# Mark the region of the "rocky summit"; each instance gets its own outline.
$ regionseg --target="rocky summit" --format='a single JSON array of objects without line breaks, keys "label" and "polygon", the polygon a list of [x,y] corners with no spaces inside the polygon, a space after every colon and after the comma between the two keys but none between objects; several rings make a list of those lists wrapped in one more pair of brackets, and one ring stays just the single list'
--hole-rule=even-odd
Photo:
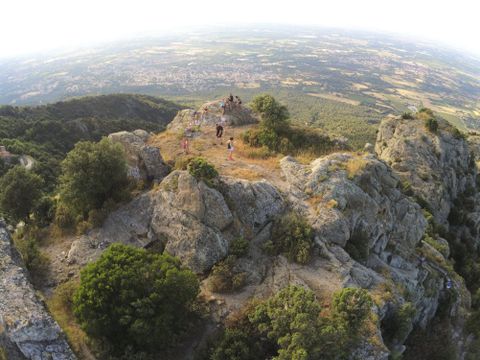
[{"label": "rocky summit", "polygon": [[[380,126],[374,152],[371,144],[365,152],[337,152],[305,163],[289,156],[280,159],[273,181],[248,179],[221,175],[211,182],[194,177],[188,170],[169,170],[158,148],[151,145],[150,134],[141,130],[111,134],[110,139],[124,146],[133,178],[156,179],[158,184],[110,213],[102,225],[70,240],[67,251],[51,255],[56,269],[51,280],[56,286],[65,280],[65,274],[77,279],[81,268],[99,257],[110,244],[117,242],[168,253],[177,257],[201,278],[201,296],[209,302],[209,317],[215,326],[206,327],[204,336],[185,347],[174,358],[191,359],[213,329],[223,326],[231,316],[255,299],[265,298],[289,284],[297,284],[310,289],[320,298],[346,287],[366,288],[375,299],[376,323],[351,352],[351,359],[388,360],[390,355],[405,352],[405,343],[414,328],[427,329],[445,302],[449,301],[447,322],[444,329],[453,341],[456,359],[464,359],[471,338],[465,328],[466,317],[470,309],[471,297],[463,279],[449,261],[451,251],[446,233],[467,237],[475,244],[479,243],[479,208],[475,159],[467,140],[443,121],[435,132],[429,131],[420,121],[387,117]],[[0,252],[2,279],[0,286],[0,343],[12,359],[74,359],[60,329],[36,295],[14,250],[4,225],[0,224]],[[303,265],[290,262],[282,255],[271,255],[265,251],[278,217],[292,211],[305,217],[315,233],[312,260]],[[212,269],[232,253],[232,245],[239,236],[248,241],[246,255],[234,260],[233,271],[244,275],[244,286],[234,292],[218,293],[209,285],[214,275]],[[231,125],[251,124],[256,121],[247,110],[239,110],[226,120]],[[412,315],[401,324],[401,331],[389,336],[389,325],[405,308],[411,308]],[[193,110],[182,110],[170,125],[170,129],[183,129],[194,115]],[[218,101],[207,104],[206,121],[216,122],[221,116]],[[463,222],[452,219],[460,201],[471,204],[462,214]],[[438,228],[435,237],[432,231],[433,223]],[[451,289],[455,291],[456,297],[449,298]]]}]

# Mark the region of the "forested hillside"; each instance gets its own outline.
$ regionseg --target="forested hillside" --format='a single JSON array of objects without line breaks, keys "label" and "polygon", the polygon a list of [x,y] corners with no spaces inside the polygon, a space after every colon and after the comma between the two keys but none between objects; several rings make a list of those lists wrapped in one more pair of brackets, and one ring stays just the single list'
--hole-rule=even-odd
[{"label": "forested hillside", "polygon": [[[42,106],[30,107],[24,107],[4,106],[0,107],[0,145],[6,146],[7,150],[14,154],[31,156],[36,160],[35,171],[43,177],[48,188],[54,186],[59,162],[68,151],[72,149],[75,143],[82,140],[96,141],[107,134],[122,130],[132,130],[140,128],[150,131],[161,131],[172,120],[181,106],[169,101],[154,97],[141,95],[117,94],[113,95],[89,96]],[[7,167],[0,164],[0,177]]]}]

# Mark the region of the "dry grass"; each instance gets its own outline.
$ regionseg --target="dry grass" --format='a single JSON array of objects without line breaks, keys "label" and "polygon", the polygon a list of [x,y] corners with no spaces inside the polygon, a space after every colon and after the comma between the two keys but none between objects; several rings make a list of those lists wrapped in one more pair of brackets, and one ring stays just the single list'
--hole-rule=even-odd
[{"label": "dry grass", "polygon": [[361,157],[357,157],[350,159],[345,165],[345,169],[347,170],[348,178],[351,179],[353,178],[361,172],[367,166],[368,162],[368,161]]},{"label": "dry grass", "polygon": [[72,300],[73,294],[78,284],[77,282],[69,281],[57,287],[51,297],[46,302],[49,311],[65,333],[68,341],[72,349],[80,360],[87,360],[94,359],[87,347],[87,336],[76,322],[72,310]]},{"label": "dry grass", "polygon": [[[275,184],[281,178],[279,163],[281,156],[277,155],[268,154],[262,149],[250,147],[242,142],[239,135],[252,127],[244,126],[234,128],[226,126],[222,145],[215,137],[215,129],[204,127],[198,136],[190,140],[190,157],[201,156],[214,165],[221,175],[232,176],[243,179],[250,180],[266,179]],[[173,164],[180,158],[185,157],[181,148],[178,133],[166,131],[155,136],[150,140],[150,144],[159,148],[165,161]],[[234,137],[234,143],[235,151],[233,156],[235,160],[231,161],[226,160],[228,156],[226,142],[230,137]]]},{"label": "dry grass", "polygon": [[330,209],[335,208],[339,207],[338,206],[338,202],[334,199],[329,200],[326,204],[326,207]]}]

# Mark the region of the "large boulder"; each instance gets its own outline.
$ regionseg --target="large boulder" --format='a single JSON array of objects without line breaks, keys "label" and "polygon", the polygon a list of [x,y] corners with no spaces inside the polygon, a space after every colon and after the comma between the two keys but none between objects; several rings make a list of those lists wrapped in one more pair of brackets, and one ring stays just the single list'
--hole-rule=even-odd
[{"label": "large boulder", "polygon": [[132,132],[123,131],[111,134],[107,137],[112,141],[122,145],[126,153],[129,170],[129,176],[136,180],[152,181],[153,180],[160,181],[169,173],[170,169],[168,165],[164,162],[159,149],[148,144],[150,134],[143,130],[136,130]]},{"label": "large boulder", "polygon": [[37,297],[34,289],[29,282],[21,260],[12,245],[11,239],[4,223],[0,219],[0,349],[5,350],[8,360],[18,360],[22,359],[43,360],[51,359],[60,360],[72,360],[76,358],[70,348],[60,327],[48,313],[42,301]]},{"label": "large boulder", "polygon": [[272,185],[265,181],[252,182],[222,177],[218,179],[216,188],[210,187],[202,181],[198,181],[186,171],[174,171],[165,178],[158,188],[140,196],[111,214],[101,227],[74,241],[68,255],[68,263],[84,264],[98,257],[110,243],[117,242],[142,247],[156,247],[178,257],[188,266],[197,273],[204,273],[227,255],[230,242],[241,234],[249,239],[256,236],[284,210],[285,204],[281,195]]},{"label": "large boulder", "polygon": [[220,104],[225,100],[216,100],[211,102],[206,103],[196,110],[191,109],[181,110],[174,119],[167,127],[167,129],[175,131],[183,131],[196,125],[213,127],[218,123],[224,123],[230,126],[239,126],[252,124],[256,124],[258,121],[251,109],[242,105],[238,105],[228,109],[227,109],[224,114]]}]

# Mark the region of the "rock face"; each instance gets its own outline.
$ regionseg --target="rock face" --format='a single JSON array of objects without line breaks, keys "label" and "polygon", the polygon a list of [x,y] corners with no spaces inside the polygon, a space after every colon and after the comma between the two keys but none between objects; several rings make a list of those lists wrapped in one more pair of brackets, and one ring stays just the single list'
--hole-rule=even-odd
[{"label": "rock face", "polygon": [[161,181],[170,171],[169,167],[165,164],[158,148],[148,145],[150,134],[143,130],[136,130],[131,132],[124,131],[111,134],[107,137],[117,143],[121,144],[126,152],[129,169],[129,176],[136,180],[153,181],[151,180]]},{"label": "rock face", "polygon": [[440,120],[439,130],[435,133],[428,131],[419,120],[406,120],[395,118],[389,118],[382,122],[379,129],[376,146],[376,151],[379,158],[387,162],[398,175],[405,181],[409,183],[415,194],[427,202],[429,209],[439,223],[446,224],[454,200],[466,191],[475,188],[476,169],[474,158],[465,139],[448,124]]},{"label": "rock face", "polygon": [[[480,234],[480,209],[476,187],[476,171],[466,141],[443,122],[437,134],[429,133],[420,122],[388,118],[381,124],[375,149],[378,155],[373,154],[370,145],[363,154],[338,153],[322,157],[305,166],[288,156],[280,161],[282,192],[267,181],[247,181],[221,176],[211,188],[185,171],[175,171],[165,177],[158,187],[144,194],[110,215],[102,227],[75,241],[68,256],[69,263],[83,264],[96,258],[109,243],[116,242],[154,248],[177,256],[197,273],[206,275],[203,291],[207,296],[220,297],[214,319],[220,323],[231,313],[245,305],[250,298],[267,296],[290,283],[309,287],[319,296],[325,296],[343,287],[349,286],[367,288],[376,299],[377,326],[358,349],[352,349],[352,358],[386,360],[392,351],[402,353],[406,339],[414,327],[427,327],[436,315],[441,303],[454,292],[455,296],[448,309],[452,322],[451,337],[457,346],[458,359],[463,359],[466,338],[461,326],[470,302],[470,296],[461,277],[455,273],[448,259],[449,253],[448,242],[440,238],[435,240],[445,249],[440,252],[424,239],[428,224],[423,207],[430,210],[435,220],[455,233],[466,232],[465,227],[450,224],[449,216],[459,199],[472,200],[472,209],[467,215],[472,236]],[[305,265],[291,264],[282,256],[268,256],[261,247],[270,237],[274,219],[290,209],[303,214],[315,230],[316,251],[311,263]],[[207,289],[209,269],[228,255],[231,241],[240,235],[250,242],[249,254],[236,261],[234,270],[246,273],[248,286],[233,294],[213,294]],[[402,332],[393,336],[386,333],[385,327],[404,306],[411,306],[415,311],[402,327]],[[191,120],[192,113],[182,112],[172,127],[180,129]]]},{"label": "rock face", "polygon": [[25,359],[40,360],[54,359],[59,360],[72,360],[76,358],[66,341],[61,329],[48,313],[44,305],[37,297],[33,288],[29,282],[18,255],[13,248],[9,234],[5,228],[5,224],[0,220],[0,350],[3,346],[9,360]]},{"label": "rock face", "polygon": [[231,109],[227,109],[224,115],[221,107],[222,99],[204,104],[197,110],[188,109],[179,111],[179,112],[172,122],[168,125],[167,129],[177,131],[183,131],[196,125],[199,126],[208,126],[213,127],[218,123],[224,123],[230,126],[239,126],[258,123],[258,121],[251,110],[243,105],[241,106],[237,105]]},{"label": "rock face", "polygon": [[[411,322],[411,329],[415,326],[425,327],[435,315],[440,303],[447,293],[445,283],[450,279],[460,295],[452,309],[452,314],[469,305],[469,297],[462,279],[449,268],[443,255],[422,240],[427,224],[419,205],[400,190],[401,180],[391,168],[371,154],[361,155],[346,153],[330,155],[316,160],[309,165],[302,165],[288,157],[281,160],[281,167],[290,186],[291,199],[299,210],[305,212],[317,233],[317,243],[326,245],[326,253],[330,253],[332,263],[338,261],[342,263],[343,281],[344,286],[358,286],[375,292],[379,289],[390,288],[388,297],[383,289],[381,305],[378,311],[381,320],[389,321],[403,304],[410,302],[417,311]],[[407,338],[408,332],[390,344],[392,350],[403,352],[402,342]]]},{"label": "rock face", "polygon": [[282,196],[272,185],[265,181],[251,182],[222,177],[215,188],[208,187],[203,181],[198,181],[186,171],[174,171],[164,179],[159,188],[141,196],[109,216],[102,228],[82,237],[73,243],[68,258],[69,262],[84,263],[97,257],[106,246],[114,241],[137,246],[158,248],[178,257],[198,274],[208,270],[216,263],[227,255],[230,241],[236,237],[243,235],[254,236],[260,232],[279,214],[283,211],[285,205]]}]

